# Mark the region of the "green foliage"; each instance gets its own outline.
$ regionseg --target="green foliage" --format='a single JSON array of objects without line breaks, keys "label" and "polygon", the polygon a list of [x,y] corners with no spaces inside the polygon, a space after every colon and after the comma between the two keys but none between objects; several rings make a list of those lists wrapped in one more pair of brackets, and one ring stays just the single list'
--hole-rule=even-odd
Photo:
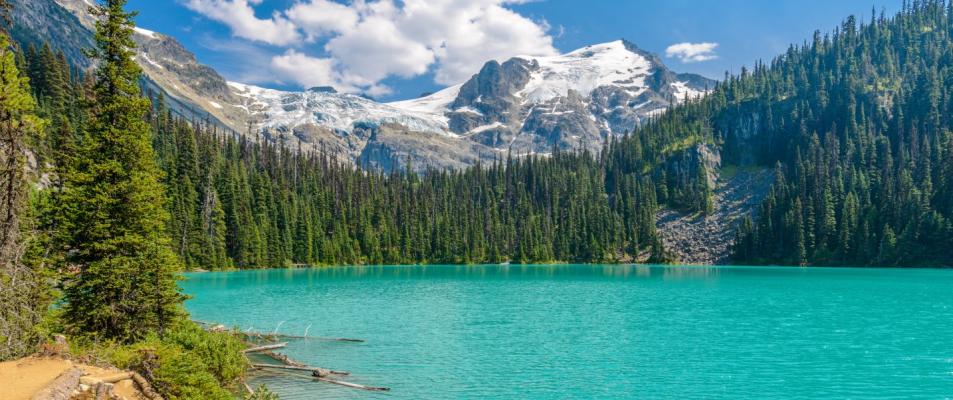
[{"label": "green foliage", "polygon": [[273,393],[264,385],[259,385],[252,393],[248,394],[243,397],[244,400],[277,400],[279,399],[278,395]]},{"label": "green foliage", "polygon": [[176,329],[170,331],[162,340],[163,342],[181,347],[185,351],[201,359],[204,365],[204,369],[213,375],[218,382],[225,386],[233,386],[243,374],[248,366],[243,351],[246,347],[244,343],[231,333],[227,332],[209,332],[204,330],[195,323],[187,322],[178,323]]},{"label": "green foliage", "polygon": [[192,322],[182,321],[169,328],[165,336],[161,338],[152,333],[140,342],[129,344],[113,342],[97,343],[86,341],[74,345],[71,351],[74,355],[103,361],[121,368],[134,370],[146,377],[165,398],[173,400],[235,399],[228,388],[235,388],[248,363],[241,351],[245,345],[233,334],[225,332],[206,332]]},{"label": "green foliage", "polygon": [[168,218],[164,189],[159,180],[161,172],[156,165],[148,125],[143,119],[149,107],[148,100],[141,97],[138,82],[140,70],[133,60],[132,15],[123,11],[125,0],[111,0],[96,10],[98,17],[96,39],[99,48],[89,53],[100,61],[89,104],[87,130],[80,140],[70,143],[70,153],[56,172],[60,180],[50,218],[58,253],[65,255],[61,269],[76,271],[66,282],[64,313],[72,332],[128,342],[136,341],[151,332],[162,332],[181,312],[181,298],[175,281],[179,260],[170,248],[165,225]]}]

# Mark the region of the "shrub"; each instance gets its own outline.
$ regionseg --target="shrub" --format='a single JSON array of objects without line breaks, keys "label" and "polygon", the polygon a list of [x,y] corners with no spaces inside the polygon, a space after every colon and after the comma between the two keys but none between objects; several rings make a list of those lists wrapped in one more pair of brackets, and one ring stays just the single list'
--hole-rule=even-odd
[{"label": "shrub", "polygon": [[169,400],[231,400],[236,398],[229,389],[233,389],[249,365],[242,351],[244,344],[235,336],[226,332],[207,332],[190,321],[180,321],[168,330],[163,338],[152,334],[142,341],[129,345],[123,345],[111,342],[97,344],[81,337],[73,343],[72,353],[93,362],[105,362],[120,368],[135,370],[147,378],[159,393]]},{"label": "shrub", "polygon": [[273,393],[264,385],[259,385],[253,393],[247,394],[243,397],[243,400],[279,400],[278,395]]}]

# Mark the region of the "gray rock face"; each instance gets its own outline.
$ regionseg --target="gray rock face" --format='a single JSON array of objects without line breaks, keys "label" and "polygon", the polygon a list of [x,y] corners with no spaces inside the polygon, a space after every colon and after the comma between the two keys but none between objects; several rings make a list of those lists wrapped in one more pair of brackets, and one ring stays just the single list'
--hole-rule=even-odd
[{"label": "gray rock face", "polygon": [[707,144],[699,144],[672,155],[666,162],[664,168],[667,174],[677,177],[680,185],[689,185],[692,180],[699,174],[699,168],[704,165],[707,176],[708,187],[715,188],[718,177],[718,172],[721,168],[721,155],[717,148]]},{"label": "gray rock face", "polygon": [[497,154],[490,148],[474,142],[464,142],[442,135],[423,132],[409,132],[401,126],[393,124],[385,124],[372,129],[371,136],[357,159],[358,164],[366,168],[389,170],[410,166],[416,170],[421,171],[431,168],[440,170],[447,169],[459,169],[475,164],[479,161],[488,162],[494,160]]},{"label": "gray rock face", "polygon": [[198,63],[194,55],[186,49],[176,40],[167,36],[157,34],[153,37],[138,34],[134,36],[138,46],[138,51],[148,57],[147,63],[156,63],[150,66],[164,69],[178,76],[181,81],[197,92],[213,98],[225,101],[234,101],[234,95],[228,86],[226,80],[210,67]]},{"label": "gray rock face", "polygon": [[[137,28],[133,36],[137,46],[136,60],[144,70],[142,85],[149,91],[163,94],[168,106],[175,113],[186,118],[211,122],[238,132],[244,131],[246,123],[245,113],[241,110],[230,109],[221,105],[233,103],[235,98],[225,81],[214,69],[198,63],[193,54],[186,49],[172,37]],[[83,55],[83,49],[94,47],[93,36],[96,19],[89,11],[90,3],[85,0],[14,0],[13,16],[17,26],[22,29],[21,42],[46,42],[65,53],[72,64],[87,68],[94,64]]]},{"label": "gray rock face", "polygon": [[[12,23],[10,30],[13,39],[21,43],[27,43],[38,48],[47,43],[55,50],[63,51],[71,64],[85,68],[91,66],[90,62],[83,54],[82,49],[94,47],[94,43],[91,32],[86,29],[78,17],[59,5],[53,0],[11,0],[10,4],[14,7],[11,15]],[[83,0],[68,0],[75,3]]]},{"label": "gray rock face", "polygon": [[521,134],[513,143],[514,148],[538,152],[549,151],[554,148],[584,150],[594,150],[601,146],[604,134],[596,124],[596,120],[592,118],[586,100],[575,91],[570,91],[566,97],[555,98],[543,104],[531,108],[522,125]]},{"label": "gray rock face", "polygon": [[758,206],[769,192],[773,181],[773,172],[768,169],[745,168],[718,177],[714,187],[713,212],[707,215],[699,213],[687,214],[668,209],[661,209],[656,216],[656,227],[666,249],[674,253],[680,262],[691,264],[730,264],[731,247],[741,222],[745,216],[757,218]]},{"label": "gray rock face", "polygon": [[498,122],[509,125],[518,114],[520,105],[517,98],[513,94],[527,84],[530,78],[530,72],[539,69],[538,63],[521,59],[514,58],[500,64],[495,61],[490,61],[486,63],[479,73],[461,86],[459,93],[451,105],[448,113],[450,130],[459,134],[464,134],[476,128]]}]

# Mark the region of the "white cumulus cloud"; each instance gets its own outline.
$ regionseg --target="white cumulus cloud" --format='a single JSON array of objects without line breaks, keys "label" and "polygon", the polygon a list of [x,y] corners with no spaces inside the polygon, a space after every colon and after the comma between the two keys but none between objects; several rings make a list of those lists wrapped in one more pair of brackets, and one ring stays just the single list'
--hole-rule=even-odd
[{"label": "white cumulus cloud", "polygon": [[700,62],[712,60],[717,58],[715,50],[720,44],[711,42],[696,43],[684,42],[668,46],[665,51],[666,56],[670,58],[676,58],[685,63]]},{"label": "white cumulus cloud", "polygon": [[328,0],[312,0],[306,3],[297,3],[287,11],[288,18],[300,27],[308,36],[309,40],[339,32],[354,29],[359,19],[358,11],[354,8]]},{"label": "white cumulus cloud", "polygon": [[[286,10],[276,13],[269,19],[255,18],[253,6],[262,0],[187,0],[187,6],[211,19],[225,23],[235,36],[278,46],[286,49],[284,53],[273,58],[271,65],[278,78],[304,86],[331,85],[341,91],[385,94],[390,90],[379,82],[390,77],[410,78],[433,71],[437,84],[456,84],[478,72],[483,63],[491,59],[504,60],[517,55],[543,56],[556,54],[547,22],[531,20],[507,7],[527,0],[354,0],[348,3],[326,0],[299,0]],[[309,50],[306,44],[316,42],[324,44],[318,51]]]},{"label": "white cumulus cloud", "polygon": [[296,26],[290,21],[279,13],[274,14],[270,19],[260,19],[256,17],[252,5],[260,4],[261,0],[186,0],[185,5],[189,8],[209,18],[223,23],[229,27],[236,36],[246,39],[263,42],[274,45],[289,45],[301,40]]}]

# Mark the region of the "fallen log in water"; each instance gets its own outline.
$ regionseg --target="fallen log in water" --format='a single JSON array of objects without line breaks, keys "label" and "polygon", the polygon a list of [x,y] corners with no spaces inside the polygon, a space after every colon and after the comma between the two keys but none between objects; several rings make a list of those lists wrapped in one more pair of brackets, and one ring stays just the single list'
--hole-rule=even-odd
[{"label": "fallen log in water", "polygon": [[[363,385],[315,375],[315,371],[310,378],[322,382],[334,384],[350,388],[371,391],[389,391],[391,388],[383,387],[378,387]],[[284,371],[285,370],[307,370],[304,368],[297,368],[288,366],[289,368],[277,368],[279,371],[273,371],[295,377],[305,378],[309,378],[305,376]],[[275,366],[266,364],[265,367],[277,367]],[[253,364],[253,366],[258,366],[257,364]],[[279,367],[284,367],[282,366],[276,366]]]},{"label": "fallen log in water", "polygon": [[286,365],[298,366],[302,367],[306,365],[292,359],[288,356],[280,353],[269,351],[258,353],[269,357]]},{"label": "fallen log in water", "polygon": [[270,364],[252,364],[253,367],[258,368],[272,368],[288,370],[308,371],[319,377],[325,377],[331,375],[349,375],[349,372],[345,371],[337,371],[318,367],[308,366],[280,365]]},{"label": "fallen log in water", "polygon": [[386,387],[377,387],[369,386],[343,381],[328,378],[324,377],[315,377],[315,379],[322,382],[326,382],[351,388],[364,390],[371,391],[389,391],[390,389]]},{"label": "fallen log in water", "polygon": [[263,338],[268,337],[279,338],[302,339],[309,339],[330,341],[351,342],[366,342],[362,339],[344,338],[321,337],[309,336],[295,335],[279,333],[266,333],[260,332],[246,331],[241,333],[248,337],[256,337]]},{"label": "fallen log in water", "polygon": [[276,344],[271,344],[254,347],[248,348],[242,351],[245,353],[258,352],[271,350],[286,347],[287,343],[274,343]]}]

